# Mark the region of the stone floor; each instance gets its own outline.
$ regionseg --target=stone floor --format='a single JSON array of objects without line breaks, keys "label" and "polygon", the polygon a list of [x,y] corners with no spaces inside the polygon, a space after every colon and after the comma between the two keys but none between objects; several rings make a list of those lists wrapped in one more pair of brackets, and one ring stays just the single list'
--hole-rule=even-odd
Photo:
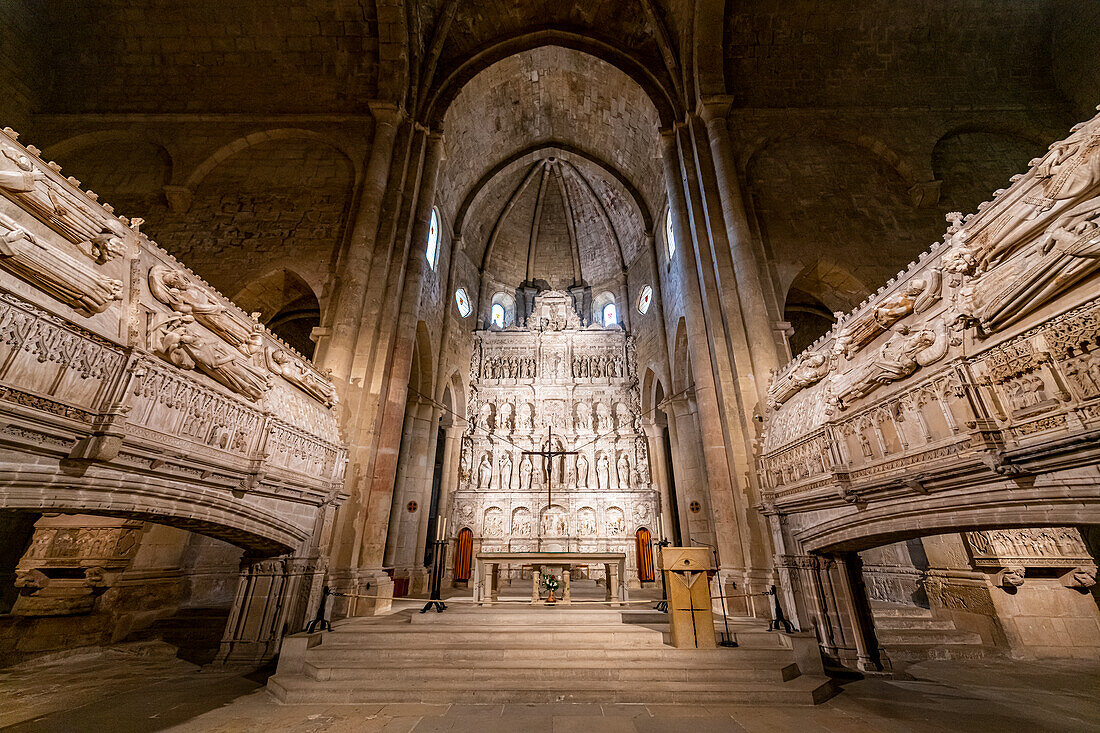
[{"label": "stone floor", "polygon": [[933,731],[1059,732],[1100,730],[1100,661],[936,661],[911,666],[906,680],[876,678],[846,682],[842,694],[817,707],[700,707],[594,704],[564,705],[280,705],[268,695],[259,679],[221,673],[205,673],[174,657],[168,646],[152,642],[33,662],[0,670],[0,726],[7,730],[59,733],[91,731],[188,731],[285,733],[451,731],[555,733],[590,731],[601,733],[706,733],[710,731],[878,732]]}]

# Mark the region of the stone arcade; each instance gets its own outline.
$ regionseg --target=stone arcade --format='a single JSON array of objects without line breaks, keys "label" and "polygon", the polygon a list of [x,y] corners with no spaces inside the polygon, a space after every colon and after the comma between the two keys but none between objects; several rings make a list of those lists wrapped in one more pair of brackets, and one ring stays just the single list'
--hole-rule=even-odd
[{"label": "stone arcade", "polygon": [[[646,705],[647,714],[587,728],[685,728],[656,705],[709,705],[722,727],[882,729],[907,725],[982,728],[975,700],[999,694],[998,727],[1073,730],[1100,716],[1087,686],[1100,676],[1100,441],[1100,8],[1094,0],[975,0],[953,3],[618,0],[610,2],[447,0],[289,0],[281,2],[0,2],[0,688],[0,726],[36,719],[46,728],[231,727],[243,719],[277,729],[273,702],[346,704],[345,728],[420,725],[354,704],[440,703],[440,728],[490,728],[459,705],[563,702]],[[656,545],[694,548],[691,614],[710,598],[720,649],[671,648]],[[997,680],[1022,679],[1020,695],[885,684],[876,675],[905,675],[964,688],[996,670]],[[540,571],[569,575],[568,607],[546,608]],[[741,714],[721,705],[818,704],[816,711]],[[434,566],[447,611],[420,615]],[[263,664],[267,691],[204,714],[248,687]],[[781,608],[796,630],[767,631]],[[840,691],[830,675],[869,675]],[[100,705],[124,679],[135,692]],[[1071,701],[1044,705],[1055,683]]]}]

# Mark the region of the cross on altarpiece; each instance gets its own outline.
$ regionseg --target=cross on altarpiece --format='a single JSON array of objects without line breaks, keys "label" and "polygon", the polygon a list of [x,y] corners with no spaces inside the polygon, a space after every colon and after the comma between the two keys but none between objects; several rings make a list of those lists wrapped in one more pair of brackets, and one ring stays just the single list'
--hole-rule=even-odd
[{"label": "cross on altarpiece", "polygon": [[540,456],[544,457],[544,467],[547,480],[548,502],[548,509],[552,504],[552,459],[556,457],[570,455],[577,455],[579,451],[556,451],[552,449],[553,444],[552,427],[548,426],[548,434],[547,449],[542,451],[523,451],[521,455]]}]

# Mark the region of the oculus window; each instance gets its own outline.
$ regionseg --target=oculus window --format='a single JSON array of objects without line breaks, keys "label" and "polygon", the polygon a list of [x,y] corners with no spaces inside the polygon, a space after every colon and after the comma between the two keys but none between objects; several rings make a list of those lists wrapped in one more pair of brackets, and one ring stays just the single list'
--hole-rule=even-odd
[{"label": "oculus window", "polygon": [[651,304],[653,296],[653,290],[651,286],[646,285],[641,288],[637,302],[637,309],[643,315],[647,313]]},{"label": "oculus window", "polygon": [[460,315],[464,318],[470,315],[472,311],[472,307],[465,289],[460,287],[455,292],[455,302]]},{"label": "oculus window", "polygon": [[439,218],[437,208],[432,208],[429,224],[426,252],[426,258],[433,271],[436,267],[439,250],[440,231]]}]

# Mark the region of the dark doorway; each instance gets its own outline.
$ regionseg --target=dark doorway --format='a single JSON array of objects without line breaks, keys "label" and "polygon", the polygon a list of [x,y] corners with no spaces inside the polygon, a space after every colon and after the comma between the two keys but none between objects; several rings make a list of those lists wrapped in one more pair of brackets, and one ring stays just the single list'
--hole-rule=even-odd
[{"label": "dark doorway", "polygon": [[436,527],[441,490],[446,434],[445,428],[440,427],[437,431],[437,438],[428,521],[428,525],[425,539],[424,566],[431,568],[435,546],[434,542],[436,535]]},{"label": "dark doorway", "polygon": [[672,458],[672,452],[670,436],[668,428],[666,424],[662,429],[662,443],[665,459],[665,464],[668,468],[667,473],[669,505],[669,511],[672,518],[672,537],[669,538],[674,546],[683,546],[682,537],[680,513],[678,505],[674,466]]}]

